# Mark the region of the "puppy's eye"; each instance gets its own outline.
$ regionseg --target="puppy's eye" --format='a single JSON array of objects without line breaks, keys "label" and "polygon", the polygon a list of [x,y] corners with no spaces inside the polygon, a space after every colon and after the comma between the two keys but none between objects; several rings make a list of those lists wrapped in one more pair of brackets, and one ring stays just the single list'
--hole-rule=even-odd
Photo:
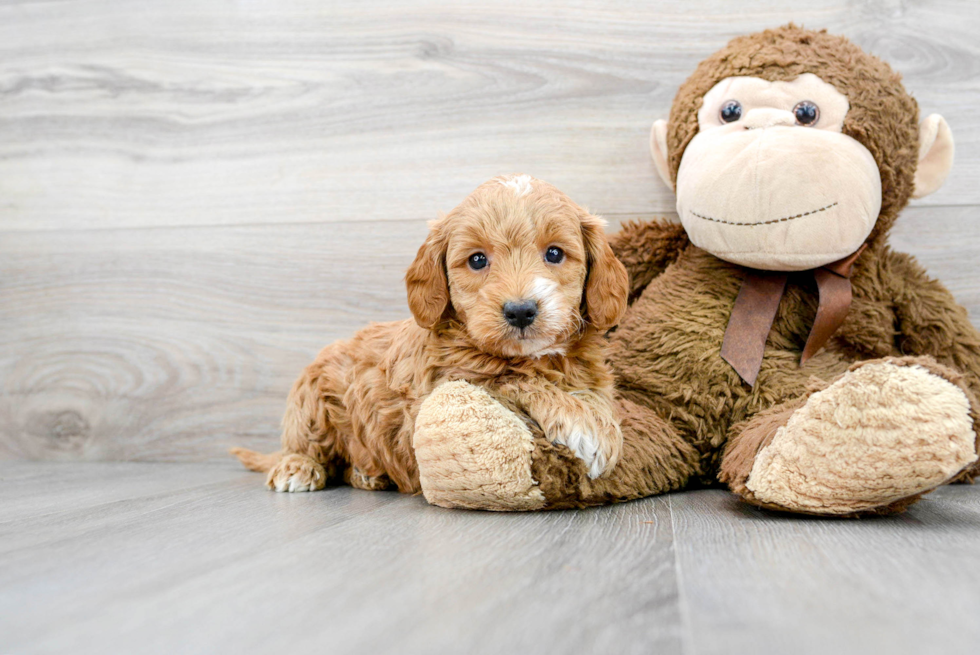
[{"label": "puppy's eye", "polygon": [[798,124],[805,126],[813,125],[819,118],[819,109],[817,105],[810,101],[802,101],[795,106],[793,110],[794,115]]},{"label": "puppy's eye", "polygon": [[481,252],[471,254],[467,261],[469,266],[473,270],[480,270],[486,267],[488,263],[488,260],[485,254]]},{"label": "puppy's eye", "polygon": [[551,246],[546,250],[545,257],[546,261],[553,264],[558,264],[562,262],[565,255],[562,249],[555,246]]},{"label": "puppy's eye", "polygon": [[739,120],[742,114],[742,105],[736,100],[728,100],[723,105],[720,111],[720,118],[725,123],[730,123]]}]

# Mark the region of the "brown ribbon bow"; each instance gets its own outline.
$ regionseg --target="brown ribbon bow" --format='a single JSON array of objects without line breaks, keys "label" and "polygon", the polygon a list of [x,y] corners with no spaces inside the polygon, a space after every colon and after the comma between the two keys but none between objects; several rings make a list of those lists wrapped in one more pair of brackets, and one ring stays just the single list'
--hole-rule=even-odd
[{"label": "brown ribbon bow", "polygon": [[[748,385],[754,385],[761,366],[766,342],[788,279],[788,273],[746,269],[746,274],[733,308],[723,340],[721,355]],[[819,296],[818,309],[800,360],[801,366],[819,350],[842,324],[847,314],[852,298],[850,278],[853,264],[867,246],[863,245],[856,252],[845,258],[813,270]]]}]

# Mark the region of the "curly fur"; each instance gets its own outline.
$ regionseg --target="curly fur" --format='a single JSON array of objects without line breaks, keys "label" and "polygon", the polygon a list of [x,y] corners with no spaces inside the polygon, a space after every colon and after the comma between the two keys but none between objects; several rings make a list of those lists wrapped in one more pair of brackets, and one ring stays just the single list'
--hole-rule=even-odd
[{"label": "curly fur", "polygon": [[[247,467],[270,472],[267,484],[280,490],[320,489],[327,481],[341,479],[358,488],[377,489],[393,485],[403,492],[419,492],[419,473],[411,442],[415,420],[423,400],[443,381],[464,380],[487,388],[493,396],[534,421],[552,441],[584,449],[582,440],[595,439],[595,452],[589,453],[604,471],[618,461],[622,438],[612,404],[613,376],[604,361],[604,331],[618,322],[627,305],[628,281],[624,266],[615,258],[603,234],[604,222],[575,204],[553,187],[524,175],[496,178],[481,186],[450,213],[431,224],[430,233],[406,275],[409,304],[415,320],[370,325],[350,339],[327,346],[292,386],[283,423],[281,455],[262,455],[236,448],[235,452]],[[504,302],[528,298],[536,300],[540,311],[532,324],[520,330],[507,323],[502,311]],[[317,478],[320,470],[311,465],[301,470],[297,454],[323,467],[324,479],[292,480],[295,475]],[[544,254],[550,246],[561,247],[565,258],[559,265],[545,261]],[[474,252],[484,252],[490,264],[476,271],[467,263]]]}]

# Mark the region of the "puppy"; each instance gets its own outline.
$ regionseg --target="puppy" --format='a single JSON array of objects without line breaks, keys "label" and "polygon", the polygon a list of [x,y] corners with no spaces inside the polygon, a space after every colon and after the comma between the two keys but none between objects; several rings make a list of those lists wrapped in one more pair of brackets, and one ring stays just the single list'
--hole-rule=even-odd
[{"label": "puppy", "polygon": [[267,456],[243,449],[232,450],[249,469],[268,472],[266,484],[277,491],[295,492],[321,489],[332,478],[366,490],[394,487],[404,493],[421,491],[412,444],[413,426],[422,401],[443,381],[462,379],[485,388],[491,395],[537,424],[547,438],[570,448],[586,465],[593,479],[612,469],[621,454],[622,437],[613,406],[613,377],[603,358],[604,333],[618,322],[627,306],[628,274],[606,243],[603,220],[586,212],[554,187],[525,175],[497,177],[479,187],[449,214],[430,224],[430,232],[406,275],[408,303],[415,320],[370,325],[350,339],[325,347],[292,388],[282,423],[282,451]]}]

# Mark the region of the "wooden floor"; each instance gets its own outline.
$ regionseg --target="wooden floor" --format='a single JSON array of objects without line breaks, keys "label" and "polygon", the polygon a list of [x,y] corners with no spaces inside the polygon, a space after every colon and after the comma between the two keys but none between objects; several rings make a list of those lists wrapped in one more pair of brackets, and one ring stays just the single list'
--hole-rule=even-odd
[{"label": "wooden floor", "polygon": [[445,510],[427,505],[422,498],[338,488],[312,494],[275,494],[260,487],[260,476],[227,465],[118,463],[112,464],[0,463],[0,653],[145,653],[655,653],[660,654],[975,653],[980,634],[980,487],[959,486],[940,489],[903,516],[863,521],[789,518],[748,508],[721,490],[694,491],[592,510],[529,514],[494,514]]}]

